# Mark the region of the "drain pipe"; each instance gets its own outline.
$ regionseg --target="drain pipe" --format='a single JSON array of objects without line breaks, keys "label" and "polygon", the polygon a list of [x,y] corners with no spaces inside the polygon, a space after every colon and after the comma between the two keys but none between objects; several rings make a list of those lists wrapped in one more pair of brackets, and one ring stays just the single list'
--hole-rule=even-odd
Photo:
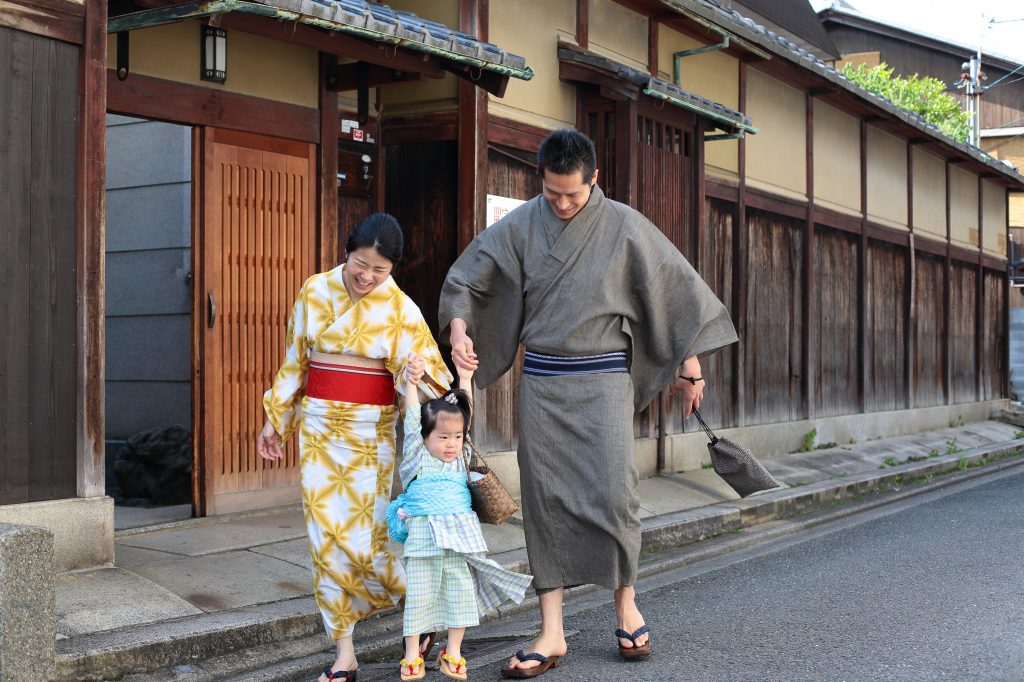
[{"label": "drain pipe", "polygon": [[675,85],[680,86],[680,60],[684,57],[725,49],[730,46],[730,36],[721,33],[722,42],[713,45],[709,45],[699,48],[681,51],[673,53],[673,81]]},{"label": "drain pipe", "polygon": [[664,389],[658,394],[658,430],[656,456],[656,470],[658,474],[663,473],[666,469],[666,442],[667,430],[666,426],[665,391]]}]

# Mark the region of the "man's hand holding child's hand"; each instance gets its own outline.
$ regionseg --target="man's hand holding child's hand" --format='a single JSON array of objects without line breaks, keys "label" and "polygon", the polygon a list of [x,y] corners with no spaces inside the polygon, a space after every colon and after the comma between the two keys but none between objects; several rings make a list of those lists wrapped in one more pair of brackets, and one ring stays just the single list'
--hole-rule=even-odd
[{"label": "man's hand holding child's hand", "polygon": [[419,385],[425,370],[425,363],[424,358],[415,352],[411,352],[407,357],[406,374],[407,382],[413,385]]}]

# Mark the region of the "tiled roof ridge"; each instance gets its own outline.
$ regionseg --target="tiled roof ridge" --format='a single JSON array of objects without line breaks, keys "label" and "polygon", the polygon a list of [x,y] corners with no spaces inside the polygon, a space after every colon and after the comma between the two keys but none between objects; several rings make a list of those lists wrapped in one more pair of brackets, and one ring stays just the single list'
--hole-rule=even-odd
[{"label": "tiled roof ridge", "polygon": [[662,0],[667,5],[698,12],[706,19],[718,24],[726,30],[738,30],[745,34],[745,38],[768,49],[774,53],[787,58],[805,68],[821,75],[850,92],[870,102],[907,123],[1011,178],[1024,186],[1024,175],[1010,166],[975,147],[959,141],[942,132],[936,125],[926,120],[921,115],[901,107],[884,97],[866,90],[823,61],[786,38],[779,35],[729,7],[725,7],[717,0]]},{"label": "tiled roof ridge", "polygon": [[414,49],[429,53],[444,52],[451,58],[460,58],[527,80],[533,77],[533,71],[526,65],[525,58],[511,53],[487,41],[477,39],[463,32],[407,11],[395,9],[385,4],[360,0],[249,0],[257,3],[290,11],[347,27],[353,32],[363,32],[392,39]]}]

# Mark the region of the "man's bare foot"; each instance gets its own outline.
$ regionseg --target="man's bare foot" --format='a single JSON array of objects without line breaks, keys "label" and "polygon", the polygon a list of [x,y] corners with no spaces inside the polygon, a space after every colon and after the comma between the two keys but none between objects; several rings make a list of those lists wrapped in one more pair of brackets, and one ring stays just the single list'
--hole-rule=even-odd
[{"label": "man's bare foot", "polygon": [[[646,624],[644,619],[635,604],[635,590],[631,587],[624,587],[616,590],[615,595],[617,620],[619,628],[627,632],[632,633]],[[649,633],[644,633],[636,639],[636,646],[644,646],[649,640]],[[633,640],[618,638],[619,644],[624,648],[632,648],[634,644]]]},{"label": "man's bare foot", "polygon": [[[556,637],[546,638],[542,635],[528,646],[523,649],[524,653],[538,653],[545,657],[556,656],[565,656],[567,652],[567,644],[564,637]],[[532,660],[526,661],[521,661],[514,655],[508,662],[507,667],[511,669],[528,669],[542,665],[537,661]]]}]

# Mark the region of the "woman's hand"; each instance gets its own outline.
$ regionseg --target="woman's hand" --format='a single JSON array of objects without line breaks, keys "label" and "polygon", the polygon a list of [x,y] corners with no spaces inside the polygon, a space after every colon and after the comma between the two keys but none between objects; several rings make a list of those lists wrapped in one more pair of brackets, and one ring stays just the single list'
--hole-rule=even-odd
[{"label": "woman's hand", "polygon": [[694,409],[699,408],[703,398],[703,393],[706,382],[701,378],[695,384],[681,377],[697,378],[702,377],[699,360],[694,356],[685,360],[677,372],[676,377],[671,388],[671,394],[682,393],[683,413],[684,418],[688,418]]},{"label": "woman's hand", "polygon": [[468,336],[466,322],[459,318],[454,318],[450,324],[451,332],[452,358],[458,370],[462,369],[473,372],[478,368],[479,362],[473,346],[473,340]]},{"label": "woman's hand", "polygon": [[283,450],[281,437],[271,423],[267,421],[264,426],[258,437],[257,446],[257,452],[262,459],[273,461],[283,458]]}]

